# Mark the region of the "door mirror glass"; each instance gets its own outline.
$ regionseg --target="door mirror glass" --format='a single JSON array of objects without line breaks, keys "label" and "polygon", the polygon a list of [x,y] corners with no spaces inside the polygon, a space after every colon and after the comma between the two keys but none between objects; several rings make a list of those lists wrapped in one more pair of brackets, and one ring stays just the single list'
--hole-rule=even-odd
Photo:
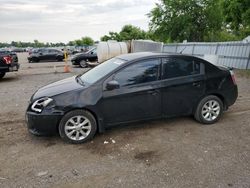
[{"label": "door mirror glass", "polygon": [[108,82],[106,86],[107,91],[108,90],[112,90],[120,88],[120,87],[119,83],[115,80],[112,80]]}]

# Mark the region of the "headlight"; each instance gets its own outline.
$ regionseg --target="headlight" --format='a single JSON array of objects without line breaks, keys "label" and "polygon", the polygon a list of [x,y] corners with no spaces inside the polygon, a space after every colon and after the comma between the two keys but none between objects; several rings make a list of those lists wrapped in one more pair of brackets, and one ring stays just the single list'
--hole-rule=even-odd
[{"label": "headlight", "polygon": [[36,112],[40,112],[38,113],[42,112],[42,111],[49,103],[53,101],[53,99],[45,97],[46,98],[42,98],[37,100],[32,104],[31,109]]}]

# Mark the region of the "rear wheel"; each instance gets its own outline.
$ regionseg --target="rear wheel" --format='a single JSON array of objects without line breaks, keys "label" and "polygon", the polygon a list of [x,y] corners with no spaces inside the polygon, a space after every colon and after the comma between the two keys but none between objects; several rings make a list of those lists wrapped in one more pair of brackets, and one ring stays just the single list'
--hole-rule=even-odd
[{"label": "rear wheel", "polygon": [[62,119],[59,125],[59,133],[61,137],[64,141],[69,142],[75,144],[79,144],[85,142],[90,139],[95,135],[97,128],[97,126],[96,121],[93,115],[89,112],[85,110],[75,110],[66,114]]},{"label": "rear wheel", "polygon": [[4,72],[0,72],[0,79],[4,77],[6,73]]},{"label": "rear wheel", "polygon": [[222,114],[223,110],[223,104],[221,100],[216,96],[212,95],[209,95],[201,100],[198,105],[196,109],[195,115],[194,115],[196,120],[204,124],[212,124],[218,121],[220,118]]}]

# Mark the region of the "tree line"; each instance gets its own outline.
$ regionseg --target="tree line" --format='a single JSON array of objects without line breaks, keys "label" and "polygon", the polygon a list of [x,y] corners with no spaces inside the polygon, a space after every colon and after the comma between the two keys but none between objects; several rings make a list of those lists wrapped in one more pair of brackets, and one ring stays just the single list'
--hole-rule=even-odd
[{"label": "tree line", "polygon": [[0,43],[0,48],[7,47],[12,47],[12,46],[20,48],[35,47],[33,48],[49,47],[53,47],[70,46],[90,46],[94,44],[94,40],[90,37],[86,36],[87,37],[82,37],[81,39],[77,39],[73,41],[69,41],[68,43],[58,42],[60,43],[52,43],[46,42],[46,43],[38,41],[39,40],[34,40],[33,42],[29,42],[13,41],[10,43]]}]

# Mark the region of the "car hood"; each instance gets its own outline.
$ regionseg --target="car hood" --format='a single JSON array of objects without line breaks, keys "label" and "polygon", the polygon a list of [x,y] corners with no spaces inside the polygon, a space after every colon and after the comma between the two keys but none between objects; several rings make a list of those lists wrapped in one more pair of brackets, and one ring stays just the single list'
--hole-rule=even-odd
[{"label": "car hood", "polygon": [[32,97],[31,101],[38,99],[42,97],[50,97],[67,92],[82,88],[86,88],[86,86],[79,84],[76,80],[76,76],[75,76],[55,82],[45,86],[37,90],[37,91]]}]

